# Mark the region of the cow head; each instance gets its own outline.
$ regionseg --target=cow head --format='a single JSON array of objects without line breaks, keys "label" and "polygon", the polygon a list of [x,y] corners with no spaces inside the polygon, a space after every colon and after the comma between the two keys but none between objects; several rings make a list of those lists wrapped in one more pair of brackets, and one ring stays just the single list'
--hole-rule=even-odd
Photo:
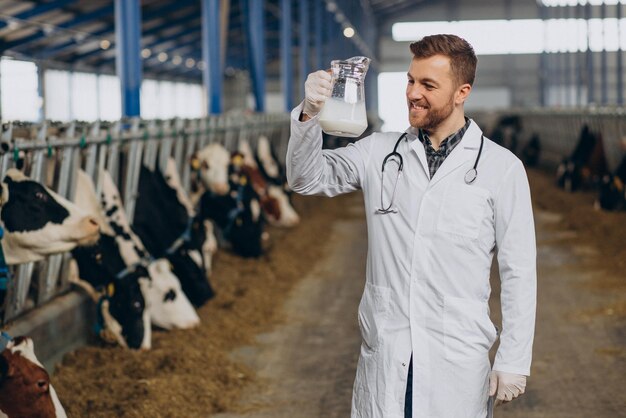
[{"label": "cow head", "polygon": [[37,359],[34,353],[33,343],[30,338],[18,337],[8,343],[5,350],[0,353],[0,415],[10,417],[57,418],[65,418],[66,414],[50,381],[49,375]]},{"label": "cow head", "polygon": [[165,259],[159,259],[149,264],[148,269],[152,281],[152,285],[148,291],[148,296],[151,301],[150,308],[151,319],[153,324],[161,328],[166,329],[178,328],[183,329],[192,328],[198,325],[200,320],[196,312],[188,299],[182,290],[179,279],[172,272],[169,262]]},{"label": "cow head", "polygon": [[113,340],[123,346],[136,349],[140,348],[147,349],[151,348],[151,334],[149,312],[143,295],[149,287],[149,279],[147,270],[141,266],[127,268],[120,254],[114,237],[102,233],[97,245],[86,247],[79,247],[71,251],[77,263],[81,280],[87,281],[95,288],[102,289],[105,294],[104,299],[99,305],[99,313],[101,332],[101,337],[111,336]]},{"label": "cow head", "polygon": [[238,151],[243,157],[243,161],[245,165],[252,167],[257,168],[257,164],[249,142],[247,139],[241,138],[238,144]]},{"label": "cow head", "polygon": [[4,225],[6,233],[3,243],[7,264],[16,264],[43,259],[47,255],[68,251],[79,245],[90,245],[98,239],[99,231],[97,220],[86,214],[75,205],[45,187],[39,183],[27,178],[23,173],[14,169],[9,169],[1,185],[2,196],[0,217]]},{"label": "cow head", "polygon": [[259,162],[259,167],[266,177],[273,179],[280,179],[281,175],[280,168],[278,161],[271,147],[269,140],[266,136],[261,136],[258,138],[257,149],[257,158]]},{"label": "cow head", "polygon": [[221,145],[216,143],[212,143],[201,150],[197,152],[196,156],[199,167],[201,180],[205,187],[213,193],[223,195],[229,192],[228,181],[228,168],[230,161],[230,155],[226,148]]}]

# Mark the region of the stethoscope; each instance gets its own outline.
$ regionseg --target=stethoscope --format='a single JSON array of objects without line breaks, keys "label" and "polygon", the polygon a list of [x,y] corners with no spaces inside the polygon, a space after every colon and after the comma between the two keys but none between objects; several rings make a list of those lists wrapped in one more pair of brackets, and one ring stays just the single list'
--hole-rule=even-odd
[{"label": "stethoscope", "polygon": [[[397,213],[397,209],[392,208],[399,178],[403,168],[403,157],[397,150],[398,147],[401,141],[406,137],[407,133],[405,132],[400,136],[396,142],[392,152],[386,155],[383,160],[381,172],[381,198],[380,196],[381,203],[380,208],[376,210],[377,214]],[[397,175],[392,193],[391,200],[388,206],[386,208],[383,201],[384,181],[384,175],[385,167],[388,162],[395,162],[398,166]],[[468,170],[464,176],[464,180],[467,185],[471,185],[476,180],[478,172],[477,173],[477,168],[482,152],[484,141],[484,137],[481,133],[481,141],[478,153],[473,167]]]}]

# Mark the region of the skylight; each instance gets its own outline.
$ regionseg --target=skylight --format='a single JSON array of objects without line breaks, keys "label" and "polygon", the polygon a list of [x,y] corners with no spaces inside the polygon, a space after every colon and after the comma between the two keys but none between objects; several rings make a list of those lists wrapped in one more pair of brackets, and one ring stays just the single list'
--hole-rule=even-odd
[{"label": "skylight", "polygon": [[442,33],[457,34],[472,43],[477,55],[526,54],[533,54],[545,52],[565,52],[586,51],[588,41],[591,51],[617,51],[620,45],[622,50],[626,50],[626,19],[607,18],[605,19],[550,19],[476,20],[459,21],[407,22],[397,23],[392,26],[392,36],[395,41],[414,41],[431,34]]}]

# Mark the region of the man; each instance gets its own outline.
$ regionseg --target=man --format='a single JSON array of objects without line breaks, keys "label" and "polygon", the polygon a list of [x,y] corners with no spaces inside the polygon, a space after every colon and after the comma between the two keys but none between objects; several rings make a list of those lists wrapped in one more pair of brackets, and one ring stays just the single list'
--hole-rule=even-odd
[{"label": "man", "polygon": [[[484,137],[476,123],[464,116],[464,103],[472,88],[477,60],[471,45],[455,35],[433,35],[413,43],[406,93],[410,126],[405,133],[375,133],[342,149],[322,151],[321,131],[316,117],[330,93],[330,75],[322,70],[309,75],[305,85],[305,101],[292,112],[291,133],[287,156],[287,173],[290,186],[298,193],[332,196],[363,189],[369,238],[366,282],[358,313],[362,342],[353,393],[352,417],[373,418],[421,417],[426,418],[484,418],[491,414],[488,396],[497,396],[496,403],[507,402],[523,393],[530,368],[536,305],[536,246],[529,188],[523,165],[513,154]],[[497,339],[497,330],[489,318],[490,268],[495,252],[500,266],[503,327],[492,372],[487,352]]]}]

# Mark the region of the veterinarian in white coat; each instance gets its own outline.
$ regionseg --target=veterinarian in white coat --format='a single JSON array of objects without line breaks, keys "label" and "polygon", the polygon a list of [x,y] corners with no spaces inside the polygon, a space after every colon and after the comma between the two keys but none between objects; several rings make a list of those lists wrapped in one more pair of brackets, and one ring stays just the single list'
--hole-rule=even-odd
[{"label": "veterinarian in white coat", "polygon": [[[330,76],[324,70],[310,74],[305,85],[305,102],[293,110],[287,158],[288,183],[300,194],[333,196],[362,189],[364,197],[369,238],[366,284],[357,315],[363,341],[353,391],[352,418],[486,418],[490,413],[489,396],[497,397],[495,404],[509,401],[523,393],[530,370],[536,306],[536,245],[529,187],[523,164],[510,152],[484,137],[477,124],[464,116],[463,103],[470,93],[477,61],[471,45],[454,35],[433,35],[412,44],[413,58],[408,72],[407,99],[410,126],[402,138],[402,133],[376,133],[338,150],[322,150],[322,133],[316,117],[330,91]],[[500,267],[503,326],[493,371],[487,353],[499,335],[489,316],[490,268],[495,253]],[[436,154],[452,142],[456,142],[449,154]],[[389,158],[383,170],[383,161],[396,147],[397,154]]]}]

